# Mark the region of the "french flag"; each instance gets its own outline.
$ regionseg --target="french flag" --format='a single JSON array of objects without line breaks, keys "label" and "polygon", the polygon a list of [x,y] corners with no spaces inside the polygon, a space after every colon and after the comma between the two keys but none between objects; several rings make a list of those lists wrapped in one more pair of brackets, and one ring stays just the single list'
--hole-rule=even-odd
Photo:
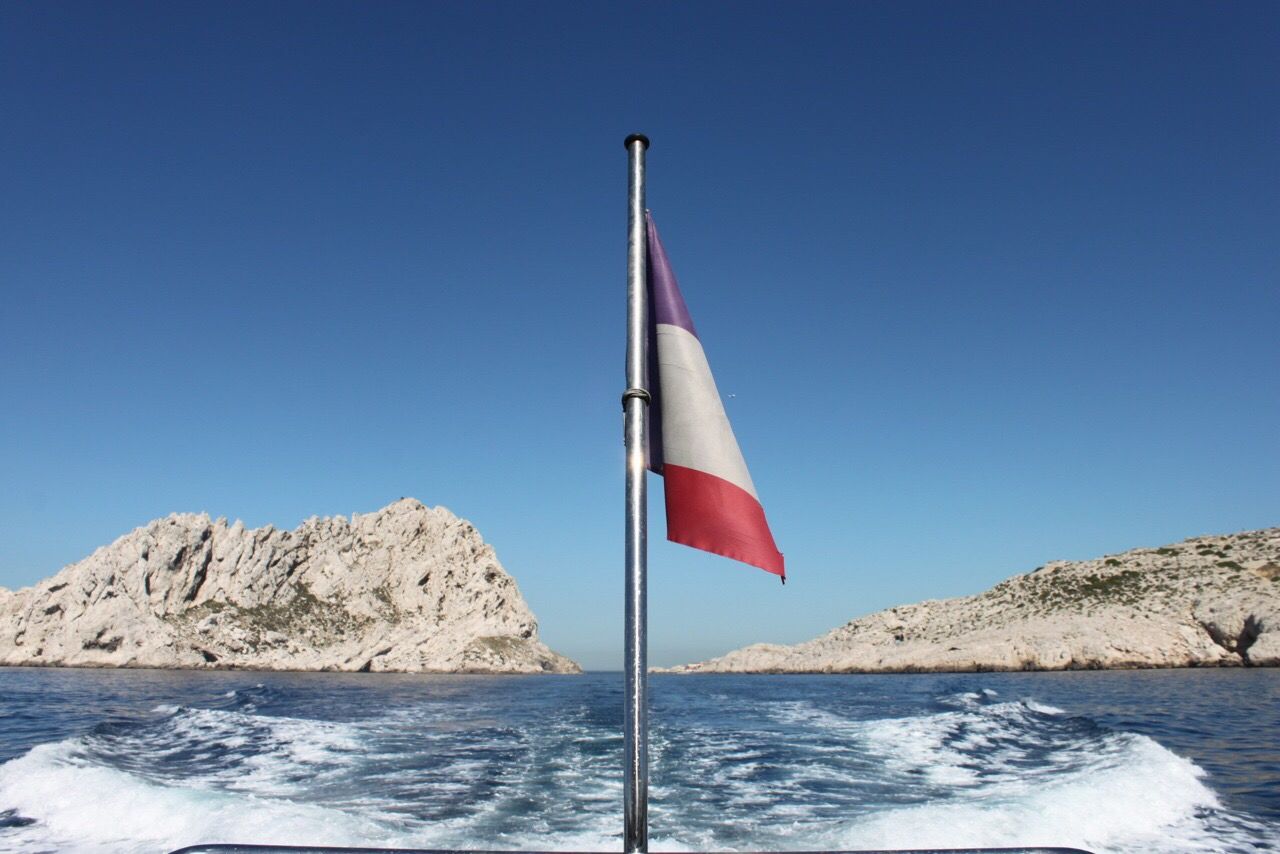
[{"label": "french flag", "polygon": [[648,288],[650,311],[649,369],[649,469],[664,477],[668,540],[756,566],[785,579],[784,560],[775,543],[760,502],[724,408],[703,349],[652,218],[647,212]]}]

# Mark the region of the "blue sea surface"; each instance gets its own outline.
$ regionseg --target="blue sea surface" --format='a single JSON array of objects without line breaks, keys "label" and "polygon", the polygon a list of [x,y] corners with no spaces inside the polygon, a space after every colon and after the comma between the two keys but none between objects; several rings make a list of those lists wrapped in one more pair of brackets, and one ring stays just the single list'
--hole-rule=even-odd
[{"label": "blue sea surface", "polygon": [[[1171,671],[852,676],[656,676],[652,677],[651,835],[654,850],[793,850],[1017,844],[1072,845],[1100,852],[1280,851],[1280,671],[1276,670]],[[157,852],[200,842],[307,843],[510,849],[620,850],[622,678],[619,673],[534,677],[0,669],[0,852]]]}]

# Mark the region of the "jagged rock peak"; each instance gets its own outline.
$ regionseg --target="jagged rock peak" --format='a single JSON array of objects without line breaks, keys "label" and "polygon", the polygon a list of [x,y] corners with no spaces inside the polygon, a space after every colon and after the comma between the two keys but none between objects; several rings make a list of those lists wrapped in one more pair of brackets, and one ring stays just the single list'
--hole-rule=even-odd
[{"label": "jagged rock peak", "polygon": [[0,664],[33,665],[404,671],[413,672],[578,672],[577,664],[549,650],[538,638],[538,624],[513,581],[474,526],[443,507],[429,508],[415,499],[403,498],[373,513],[309,518],[292,532],[269,525],[253,529],[202,513],[174,513],[132,531],[30,588],[0,592]]},{"label": "jagged rock peak", "polygon": [[887,672],[1086,669],[1206,666],[1280,666],[1280,527],[1234,534],[1196,537],[1168,546],[1138,549],[1085,561],[1054,561],[1003,582],[978,595],[890,608],[852,621],[820,637],[797,645],[755,644],[707,661],[675,668],[674,672]]}]

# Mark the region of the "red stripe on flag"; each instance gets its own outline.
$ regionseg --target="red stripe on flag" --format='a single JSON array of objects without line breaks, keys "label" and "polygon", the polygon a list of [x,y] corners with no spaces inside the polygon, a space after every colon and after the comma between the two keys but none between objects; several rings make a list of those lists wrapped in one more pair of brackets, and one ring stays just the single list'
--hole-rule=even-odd
[{"label": "red stripe on flag", "polygon": [[664,472],[668,540],[717,554],[752,565],[785,578],[784,558],[776,546],[760,503],[747,491],[726,480],[707,473],[666,462]]}]

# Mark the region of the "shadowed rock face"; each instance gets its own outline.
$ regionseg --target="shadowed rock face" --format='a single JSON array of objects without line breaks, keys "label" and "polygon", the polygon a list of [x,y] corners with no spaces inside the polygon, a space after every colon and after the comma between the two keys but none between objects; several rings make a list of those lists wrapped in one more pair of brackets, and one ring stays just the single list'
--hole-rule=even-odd
[{"label": "shadowed rock face", "polygon": [[404,498],[373,514],[307,520],[297,530],[253,529],[196,514],[175,514],[133,531],[33,587],[12,591],[0,589],[0,664],[131,667],[434,672],[580,672],[577,664],[547,648],[538,638],[537,622],[516,586],[474,527],[442,507],[432,508]]},{"label": "shadowed rock face", "polygon": [[672,669],[676,672],[874,672],[1035,670],[1209,666],[1280,666],[1280,527],[1231,535],[1194,538],[1168,547],[1140,549],[1083,562],[1054,562],[1003,582],[979,595],[892,608],[855,620],[816,639],[792,646],[756,644],[708,661]]}]

